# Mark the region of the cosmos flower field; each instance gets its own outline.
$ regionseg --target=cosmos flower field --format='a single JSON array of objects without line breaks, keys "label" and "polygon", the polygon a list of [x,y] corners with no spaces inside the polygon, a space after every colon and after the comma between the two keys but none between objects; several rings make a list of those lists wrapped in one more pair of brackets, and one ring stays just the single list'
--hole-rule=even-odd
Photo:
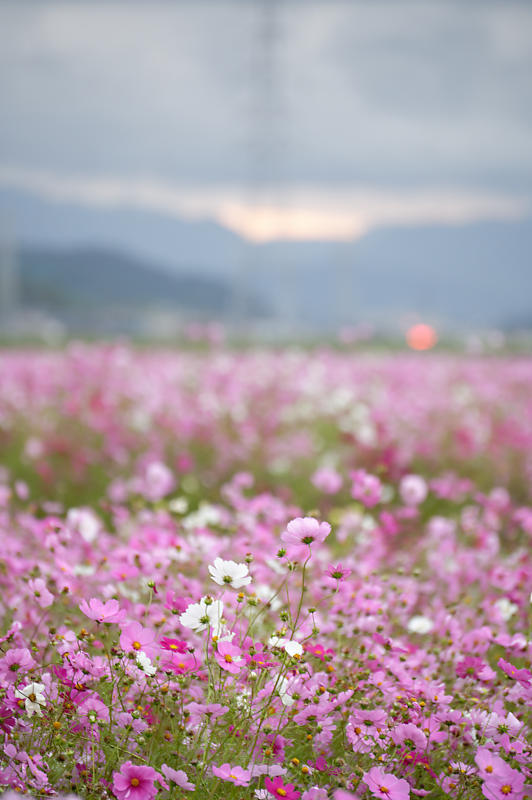
[{"label": "cosmos flower field", "polygon": [[134,350],[125,345],[70,345],[63,351],[0,351],[0,790],[7,799],[23,796],[129,800],[175,799],[404,800],[408,798],[514,800],[532,797],[531,673],[532,507],[532,360],[522,357],[467,357],[429,353],[376,356],[331,349],[259,349]]}]

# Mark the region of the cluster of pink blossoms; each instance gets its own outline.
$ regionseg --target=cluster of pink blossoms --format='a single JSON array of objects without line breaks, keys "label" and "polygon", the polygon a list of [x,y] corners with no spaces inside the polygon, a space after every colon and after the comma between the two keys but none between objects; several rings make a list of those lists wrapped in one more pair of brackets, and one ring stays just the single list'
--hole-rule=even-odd
[{"label": "cluster of pink blossoms", "polygon": [[0,786],[6,800],[21,796],[121,800],[204,800],[416,800],[524,800],[532,797],[532,684],[530,631],[532,575],[532,452],[531,363],[525,359],[471,360],[437,356],[378,359],[330,351],[234,352],[215,346],[211,353],[134,352],[126,348],[72,345],[63,353],[8,353],[1,355],[0,446],[6,455],[0,470]]}]

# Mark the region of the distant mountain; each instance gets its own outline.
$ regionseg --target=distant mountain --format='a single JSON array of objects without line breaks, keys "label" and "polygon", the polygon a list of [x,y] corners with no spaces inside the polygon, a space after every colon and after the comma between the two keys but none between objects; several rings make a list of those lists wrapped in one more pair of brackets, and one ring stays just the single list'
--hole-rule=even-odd
[{"label": "distant mountain", "polygon": [[[127,255],[93,248],[51,249],[25,248],[18,253],[19,271],[19,294],[22,307],[43,310],[63,322],[72,330],[85,330],[102,329],[106,332],[133,331],[140,326],[139,318],[147,312],[179,312],[188,315],[223,318],[230,312],[234,301],[232,284],[225,279],[202,274],[195,271],[173,274],[160,270]],[[249,296],[247,302],[258,315],[265,309]]]},{"label": "distant mountain", "polygon": [[[408,314],[430,318],[452,327],[516,326],[519,320],[532,319],[532,220],[462,224],[379,228],[354,242],[301,242],[279,241],[253,246],[216,223],[208,221],[192,222],[146,211],[128,209],[104,210],[42,200],[18,191],[0,190],[0,220],[11,219],[14,237],[22,248],[23,270],[30,270],[34,288],[38,282],[40,296],[53,294],[57,302],[66,290],[71,303],[79,296],[95,298],[98,292],[114,298],[113,302],[148,301],[151,295],[200,304],[206,313],[228,309],[230,287],[238,270],[244,265],[248,313],[256,313],[259,305],[250,297],[260,298],[263,312],[269,308],[275,318],[312,328],[325,328],[370,319],[392,328]],[[178,283],[165,283],[172,275]],[[76,274],[69,271],[76,262]]]},{"label": "distant mountain", "polygon": [[329,316],[333,308],[347,320],[354,317],[385,319],[412,312],[463,326],[512,326],[515,319],[532,319],[532,220],[511,222],[480,222],[460,226],[440,225],[375,229],[356,242],[332,244],[272,243],[264,246],[263,260],[279,265],[284,263],[291,280],[294,312],[307,320]]},{"label": "distant mountain", "polygon": [[223,227],[209,220],[189,221],[164,214],[131,208],[99,208],[47,200],[16,190],[0,189],[0,221],[8,225],[17,241],[24,247],[87,247],[123,253],[174,271],[178,268],[188,269],[191,264],[205,272],[227,275],[238,261],[242,245],[239,237]]}]

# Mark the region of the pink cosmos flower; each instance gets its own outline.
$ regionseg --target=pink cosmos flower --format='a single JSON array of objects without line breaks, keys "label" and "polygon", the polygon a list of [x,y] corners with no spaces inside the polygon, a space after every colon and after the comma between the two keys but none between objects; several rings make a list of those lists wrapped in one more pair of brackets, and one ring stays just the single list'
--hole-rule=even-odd
[{"label": "pink cosmos flower", "polygon": [[263,652],[258,652],[252,656],[246,653],[242,654],[248,666],[254,670],[267,669],[278,666],[278,662],[271,660],[271,657]]},{"label": "pink cosmos flower", "polygon": [[169,609],[175,612],[183,613],[193,600],[191,598],[179,596],[177,592],[170,590],[166,592],[165,601],[165,608]]},{"label": "pink cosmos flower", "polygon": [[176,770],[162,763],[161,771],[168,780],[173,782],[182,789],[186,791],[193,791],[196,785],[189,781],[186,773],[182,770]]},{"label": "pink cosmos flower", "polygon": [[233,674],[237,674],[241,668],[243,660],[241,656],[241,652],[240,648],[227,641],[221,641],[217,643],[217,648],[215,656],[217,662],[221,668]]},{"label": "pink cosmos flower", "polygon": [[326,572],[328,576],[338,581],[344,580],[346,578],[352,573],[352,569],[344,568],[340,562],[337,566],[331,565],[329,566]]},{"label": "pink cosmos flower", "polygon": [[78,708],[78,712],[82,717],[86,717],[89,722],[94,724],[99,720],[109,721],[109,709],[103,702],[95,697],[91,697],[82,703]]},{"label": "pink cosmos flower", "polygon": [[358,500],[365,506],[369,508],[373,507],[380,502],[382,493],[382,485],[378,477],[368,473],[364,469],[352,471],[351,476],[353,482],[351,490],[351,495],[354,499]]},{"label": "pink cosmos flower", "polygon": [[177,674],[183,674],[197,669],[199,665],[195,656],[187,655],[172,652],[170,653],[166,653],[162,656],[161,667],[164,670],[172,671]]},{"label": "pink cosmos flower", "polygon": [[0,701],[0,730],[9,735],[16,722],[12,709],[11,709]]},{"label": "pink cosmos flower", "polygon": [[281,538],[286,544],[297,545],[305,544],[311,546],[314,542],[323,543],[331,531],[331,526],[326,522],[320,522],[312,517],[305,517],[303,518],[295,518],[288,523],[286,530],[282,533]]},{"label": "pink cosmos flower", "polygon": [[120,623],[126,616],[126,609],[121,609],[117,600],[113,599],[103,602],[95,598],[91,598],[88,602],[83,599],[79,605],[80,610],[89,618],[99,623],[105,622],[108,623]]},{"label": "pink cosmos flower", "polygon": [[327,655],[334,656],[334,650],[330,648],[326,650],[323,645],[319,644],[314,645],[308,642],[306,642],[304,646],[305,651],[310,653],[319,659],[320,661],[325,662]]},{"label": "pink cosmos flower", "polygon": [[281,777],[276,777],[272,779],[265,777],[265,786],[268,791],[274,797],[280,800],[296,800],[300,797],[301,793],[295,789],[294,784],[284,784]]},{"label": "pink cosmos flower", "polygon": [[485,662],[480,657],[468,656],[456,665],[456,673],[459,677],[464,678],[469,677],[478,679],[480,670],[485,666]]},{"label": "pink cosmos flower", "polygon": [[[328,800],[329,796],[327,790],[318,786],[314,786],[304,792],[302,796],[301,800]],[[348,800],[354,797],[353,795],[348,795]]]},{"label": "pink cosmos flower", "polygon": [[374,796],[383,800],[409,800],[410,796],[410,786],[406,780],[397,778],[392,774],[386,773],[378,767],[372,767],[363,777],[363,781]]},{"label": "pink cosmos flower", "polygon": [[532,685],[532,672],[525,668],[517,668],[511,663],[506,661],[501,657],[497,663],[500,669],[504,671],[507,676],[510,677],[518,682],[525,688],[530,688]]},{"label": "pink cosmos flower", "polygon": [[424,751],[427,745],[427,740],[425,734],[417,726],[412,723],[399,723],[393,730],[391,734],[392,741],[398,745],[406,744],[411,749]]},{"label": "pink cosmos flower", "polygon": [[141,766],[133,765],[131,761],[123,763],[119,772],[113,772],[113,794],[120,800],[152,800],[156,795],[158,790],[155,786],[155,781],[159,781],[167,790],[168,788],[157,771],[153,768],[149,766]]},{"label": "pink cosmos flower", "polygon": [[173,490],[176,484],[175,477],[168,467],[164,463],[157,461],[153,461],[145,466],[144,474],[138,477],[134,484],[134,489],[149,499],[150,501],[155,502],[163,498]]},{"label": "pink cosmos flower", "polygon": [[413,474],[405,475],[401,480],[399,487],[399,491],[401,498],[406,505],[411,506],[416,506],[423,502],[427,497],[428,489],[426,482],[421,476]]},{"label": "pink cosmos flower", "polygon": [[487,714],[484,731],[484,735],[490,738],[498,739],[501,736],[507,733],[513,736],[517,736],[524,723],[518,720],[511,711],[504,717],[499,716],[496,712]]},{"label": "pink cosmos flower", "polygon": [[501,798],[509,798],[509,800],[523,800],[525,785],[525,776],[505,763],[499,774],[487,777],[482,787],[483,794],[489,800],[501,800]]},{"label": "pink cosmos flower", "polygon": [[47,588],[43,579],[37,578],[29,581],[28,585],[37,600],[37,602],[41,608],[45,608],[51,605],[54,601],[54,597]]},{"label": "pink cosmos flower", "polygon": [[319,468],[313,475],[311,479],[314,486],[321,491],[327,494],[335,494],[341,489],[343,481],[341,476],[335,469],[328,467]]},{"label": "pink cosmos flower", "polygon": [[206,717],[210,720],[215,720],[224,715],[229,709],[228,707],[216,703],[208,704],[201,704],[193,701],[186,706],[185,708],[189,715],[188,722],[191,727],[195,727]]},{"label": "pink cosmos flower", "polygon": [[231,766],[228,762],[218,767],[214,765],[212,767],[212,771],[215,776],[223,780],[228,781],[237,786],[247,786],[251,778],[251,774],[249,770],[244,769],[239,766]]},{"label": "pink cosmos flower", "polygon": [[120,645],[124,651],[136,653],[142,651],[150,658],[156,656],[155,638],[155,634],[152,630],[145,628],[138,622],[131,622],[123,628],[120,637]]},{"label": "pink cosmos flower", "polygon": [[4,675],[5,679],[10,679],[14,682],[21,674],[25,674],[33,668],[36,663],[31,655],[30,651],[26,648],[11,648],[2,659],[0,657],[0,675]]}]

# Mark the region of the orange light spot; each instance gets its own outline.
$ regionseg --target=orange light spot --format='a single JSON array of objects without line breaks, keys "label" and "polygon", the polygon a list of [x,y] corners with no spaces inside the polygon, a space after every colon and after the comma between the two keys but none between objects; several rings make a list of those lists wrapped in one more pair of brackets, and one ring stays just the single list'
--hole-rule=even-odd
[{"label": "orange light spot", "polygon": [[430,349],[437,343],[437,336],[436,332],[432,326],[421,323],[412,326],[408,331],[406,335],[406,340],[409,347],[414,350],[422,351]]}]

